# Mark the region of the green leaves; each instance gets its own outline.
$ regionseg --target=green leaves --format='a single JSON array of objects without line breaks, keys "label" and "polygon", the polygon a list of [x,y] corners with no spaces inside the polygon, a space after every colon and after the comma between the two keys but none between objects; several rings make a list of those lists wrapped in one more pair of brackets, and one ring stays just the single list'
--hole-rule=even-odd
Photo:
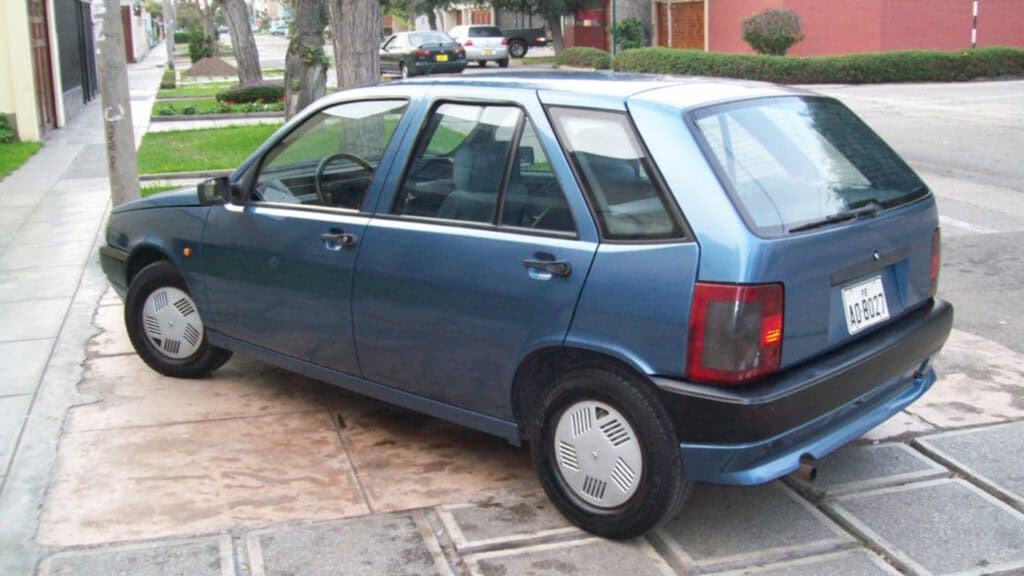
[{"label": "green leaves", "polygon": [[742,25],[742,38],[756,51],[761,54],[784,56],[790,47],[806,37],[802,34],[800,16],[795,12],[784,9],[769,9],[758,14],[744,19]]}]

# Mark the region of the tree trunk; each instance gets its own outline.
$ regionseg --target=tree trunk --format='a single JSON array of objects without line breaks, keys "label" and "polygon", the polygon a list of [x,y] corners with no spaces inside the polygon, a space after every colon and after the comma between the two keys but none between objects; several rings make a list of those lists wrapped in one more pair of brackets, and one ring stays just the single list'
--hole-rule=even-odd
[{"label": "tree trunk", "polygon": [[163,16],[165,27],[165,40],[167,55],[167,68],[171,70],[175,70],[175,23],[174,2],[171,0],[163,0]]},{"label": "tree trunk", "polygon": [[285,75],[285,90],[286,116],[290,118],[307,106],[325,94],[327,64],[323,49],[325,21],[322,0],[292,0],[291,4],[293,17],[289,32],[292,37],[286,54]]},{"label": "tree trunk", "polygon": [[428,10],[426,13],[430,29],[434,31],[438,30],[437,15],[434,10]]},{"label": "tree trunk", "polygon": [[564,41],[562,31],[562,14],[549,14],[545,16],[546,23],[551,30],[552,38],[552,45],[556,54],[561,52],[564,47]]},{"label": "tree trunk", "polygon": [[330,0],[331,18],[334,35],[333,43],[339,90],[354,88],[378,83],[380,78],[379,59],[380,29],[379,0]]},{"label": "tree trunk", "polygon": [[262,76],[257,49],[251,30],[246,7],[243,0],[218,0],[227,20],[230,32],[234,56],[236,60],[240,84],[256,83],[262,80]]},{"label": "tree trunk", "polygon": [[217,28],[215,16],[216,14],[216,5],[209,0],[196,0],[195,4],[201,20],[204,34],[212,56],[219,56],[219,35]]}]

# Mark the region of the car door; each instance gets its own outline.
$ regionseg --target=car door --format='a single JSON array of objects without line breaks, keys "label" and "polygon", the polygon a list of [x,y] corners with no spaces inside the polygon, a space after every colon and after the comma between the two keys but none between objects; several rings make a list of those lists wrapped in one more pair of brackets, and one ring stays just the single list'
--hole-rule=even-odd
[{"label": "car door", "polygon": [[394,49],[397,47],[397,35],[392,35],[382,46],[379,52],[380,66],[381,72],[393,72],[397,71],[397,54]]},{"label": "car door", "polygon": [[351,312],[352,272],[369,214],[360,210],[374,192],[378,167],[388,159],[388,144],[409,103],[402,98],[349,102],[327,107],[308,117],[265,153],[252,179],[250,198],[244,205],[228,204],[210,211],[204,235],[204,269],[214,328],[226,336],[293,357],[353,374],[359,373],[352,337]]},{"label": "car door", "polygon": [[[432,108],[416,140],[405,173],[395,176],[391,195],[385,194],[373,220],[367,226],[357,268],[353,295],[356,342],[365,378],[500,418],[511,419],[510,386],[518,362],[534,348],[562,344],[597,245],[595,229],[538,105],[531,119],[516,105],[443,102]],[[556,174],[551,158],[557,159],[561,172]]]}]

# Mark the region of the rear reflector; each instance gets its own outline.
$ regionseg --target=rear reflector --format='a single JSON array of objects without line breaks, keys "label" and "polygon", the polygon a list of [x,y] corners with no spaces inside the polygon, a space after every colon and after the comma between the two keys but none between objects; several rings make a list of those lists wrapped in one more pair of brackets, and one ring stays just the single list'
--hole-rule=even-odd
[{"label": "rear reflector", "polygon": [[465,40],[467,41],[463,42],[463,46],[468,47],[469,47],[473,46],[473,42],[470,40]]},{"label": "rear reflector", "polygon": [[690,381],[723,384],[738,384],[753,380],[776,371],[780,364],[783,329],[783,286],[778,284],[744,285],[703,283],[698,281],[695,286],[689,321],[686,376]]},{"label": "rear reflector", "polygon": [[940,229],[936,228],[933,233],[932,240],[931,269],[930,267],[930,284],[929,293],[931,297],[935,296],[937,292],[938,278],[940,269],[941,239]]},{"label": "rear reflector", "polygon": [[508,40],[504,38],[503,38],[501,43],[503,46],[507,46],[508,44]]}]

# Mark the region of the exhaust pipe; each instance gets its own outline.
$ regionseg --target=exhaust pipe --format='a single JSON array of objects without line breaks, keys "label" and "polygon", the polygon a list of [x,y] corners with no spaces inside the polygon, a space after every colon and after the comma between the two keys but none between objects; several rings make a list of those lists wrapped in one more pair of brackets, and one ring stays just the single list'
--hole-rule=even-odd
[{"label": "exhaust pipe", "polygon": [[801,457],[798,469],[792,474],[797,478],[806,482],[812,482],[816,479],[817,471],[815,460],[809,456],[805,455]]}]

